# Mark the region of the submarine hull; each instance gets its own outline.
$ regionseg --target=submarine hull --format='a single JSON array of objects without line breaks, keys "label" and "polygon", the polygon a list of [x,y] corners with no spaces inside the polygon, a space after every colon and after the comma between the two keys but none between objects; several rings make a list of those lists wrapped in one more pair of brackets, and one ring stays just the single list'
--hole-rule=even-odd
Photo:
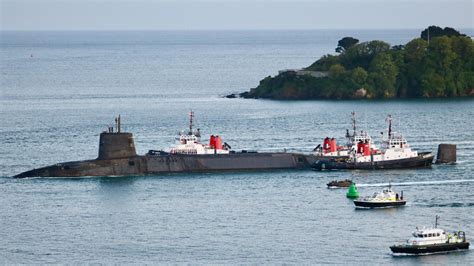
[{"label": "submarine hull", "polygon": [[413,168],[422,167],[427,167],[431,166],[435,156],[428,152],[424,152],[426,153],[421,153],[418,157],[405,159],[380,161],[358,163],[348,162],[345,160],[327,159],[323,159],[319,158],[313,165],[313,169],[318,170],[348,169],[361,169],[370,170],[393,169]]},{"label": "submarine hull", "polygon": [[72,177],[95,176],[124,176],[169,173],[193,172],[234,171],[252,171],[276,169],[310,169],[316,160],[314,156],[295,153],[235,153],[231,154],[190,155],[180,154],[168,154],[162,155],[148,154],[141,156],[134,156],[125,158],[101,159],[60,163],[53,165],[24,172],[14,176],[15,178],[38,177]]}]

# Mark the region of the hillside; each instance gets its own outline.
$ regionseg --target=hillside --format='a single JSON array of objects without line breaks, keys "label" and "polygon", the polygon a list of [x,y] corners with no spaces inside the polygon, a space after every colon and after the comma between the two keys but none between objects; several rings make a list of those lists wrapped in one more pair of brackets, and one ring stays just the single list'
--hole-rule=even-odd
[{"label": "hillside", "polygon": [[398,45],[392,46],[385,42],[377,40],[359,43],[357,39],[350,37],[345,37],[338,42],[335,55],[327,54],[309,66],[300,70],[283,71],[276,76],[264,78],[256,88],[239,95],[245,98],[295,99],[351,99],[430,98],[474,96],[474,43],[472,39],[454,29],[447,27],[443,29],[436,26],[431,26],[420,33],[420,38],[414,39],[404,45]]}]

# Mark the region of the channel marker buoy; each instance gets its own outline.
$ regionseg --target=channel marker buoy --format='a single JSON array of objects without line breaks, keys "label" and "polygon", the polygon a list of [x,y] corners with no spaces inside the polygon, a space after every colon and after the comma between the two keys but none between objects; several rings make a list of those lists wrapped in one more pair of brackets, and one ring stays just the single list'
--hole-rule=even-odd
[{"label": "channel marker buoy", "polygon": [[359,193],[358,191],[355,183],[352,183],[349,188],[347,194],[346,192],[346,197],[349,198],[357,198],[359,197]]}]

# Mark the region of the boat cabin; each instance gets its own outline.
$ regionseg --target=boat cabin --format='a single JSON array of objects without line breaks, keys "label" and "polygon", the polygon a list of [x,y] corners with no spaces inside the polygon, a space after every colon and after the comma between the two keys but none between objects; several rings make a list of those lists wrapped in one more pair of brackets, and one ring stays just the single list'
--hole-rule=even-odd
[{"label": "boat cabin", "polygon": [[358,135],[352,136],[352,138],[349,144],[350,145],[355,145],[360,142],[366,142],[371,143],[372,141],[371,137],[370,136],[367,132],[361,131],[362,132]]},{"label": "boat cabin", "polygon": [[435,244],[446,243],[448,238],[448,237],[445,231],[441,229],[435,228],[424,228],[420,229],[416,228],[418,229],[412,233],[412,237],[408,240],[406,241],[410,244],[415,245],[422,245]]},{"label": "boat cabin", "polygon": [[400,134],[392,133],[393,135],[389,138],[384,141],[384,143],[383,148],[387,149],[394,148],[409,148],[409,146],[406,139]]}]

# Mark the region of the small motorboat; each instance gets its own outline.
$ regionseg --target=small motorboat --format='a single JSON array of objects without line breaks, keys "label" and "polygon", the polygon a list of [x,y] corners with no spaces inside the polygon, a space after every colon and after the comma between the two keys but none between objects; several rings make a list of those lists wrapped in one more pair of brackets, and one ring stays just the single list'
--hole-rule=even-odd
[{"label": "small motorboat", "polygon": [[334,180],[328,183],[327,182],[327,187],[330,188],[344,188],[348,187],[353,183],[352,180],[348,179],[344,179],[346,180]]},{"label": "small motorboat", "polygon": [[376,192],[371,196],[363,197],[353,201],[357,209],[358,208],[383,208],[403,206],[407,204],[403,197],[403,190],[400,195],[392,190],[391,185],[389,187],[384,189],[380,192]]},{"label": "small motorboat", "polygon": [[468,250],[470,243],[466,240],[465,231],[457,231],[450,233],[446,233],[445,230],[437,228],[438,216],[436,216],[435,228],[418,228],[412,233],[412,237],[402,244],[397,244],[390,247],[391,251],[395,254],[399,253],[406,254],[421,254],[445,252],[460,250]]}]

